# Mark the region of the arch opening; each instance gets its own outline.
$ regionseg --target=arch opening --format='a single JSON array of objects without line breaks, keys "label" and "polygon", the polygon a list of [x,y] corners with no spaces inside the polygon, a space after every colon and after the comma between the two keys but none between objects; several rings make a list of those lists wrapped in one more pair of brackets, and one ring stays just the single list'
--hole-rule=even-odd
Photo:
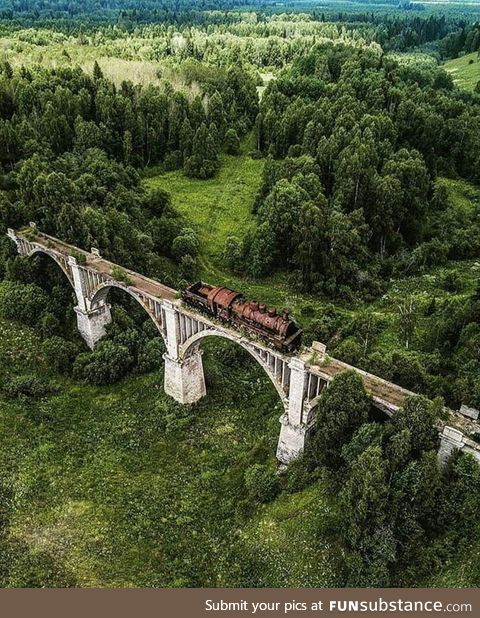
[{"label": "arch opening", "polygon": [[[155,328],[156,335],[160,335],[165,346],[166,344],[166,339],[160,315],[156,315],[130,288],[114,281],[108,281],[98,287],[90,301],[90,306],[92,310],[99,309],[106,305],[111,299],[121,305],[126,304],[122,299],[122,295],[127,297],[131,304],[128,309],[132,313],[137,316],[146,313]],[[139,310],[138,314],[136,309]]]},{"label": "arch opening", "polygon": [[46,256],[57,265],[66,277],[73,289],[74,285],[71,274],[68,269],[66,265],[61,262],[56,256],[45,248],[35,246],[35,248],[29,253],[27,257],[33,257]]},{"label": "arch opening", "polygon": [[180,358],[185,359],[200,349],[203,341],[208,338],[217,338],[228,341],[239,347],[258,363],[273,385],[285,408],[287,401],[287,394],[276,376],[253,347],[246,344],[242,341],[222,331],[210,330],[206,330],[198,333],[189,338],[180,348]]}]

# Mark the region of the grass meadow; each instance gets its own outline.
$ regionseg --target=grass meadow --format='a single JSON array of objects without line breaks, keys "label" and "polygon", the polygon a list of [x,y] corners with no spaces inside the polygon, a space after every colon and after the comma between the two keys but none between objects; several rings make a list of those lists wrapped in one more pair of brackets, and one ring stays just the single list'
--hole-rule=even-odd
[{"label": "grass meadow", "polygon": [[446,62],[443,66],[451,75],[456,85],[467,90],[474,90],[476,86],[480,81],[480,57],[478,53],[474,52]]}]

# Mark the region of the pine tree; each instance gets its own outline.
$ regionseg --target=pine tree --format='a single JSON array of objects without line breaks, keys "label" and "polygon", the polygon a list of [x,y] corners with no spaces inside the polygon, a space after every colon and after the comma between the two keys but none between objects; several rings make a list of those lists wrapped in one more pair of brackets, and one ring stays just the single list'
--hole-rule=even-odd
[{"label": "pine tree", "polygon": [[228,154],[234,155],[238,155],[240,151],[240,141],[237,133],[234,128],[230,128],[225,135],[225,149]]},{"label": "pine tree", "polygon": [[95,80],[95,81],[102,80],[104,77],[103,73],[97,61],[94,62],[93,71],[93,76]]},{"label": "pine tree", "polygon": [[212,177],[216,172],[218,168],[218,151],[214,140],[209,131],[203,122],[196,132],[193,142],[191,156],[186,160],[184,168],[185,173],[189,176],[204,179]]}]

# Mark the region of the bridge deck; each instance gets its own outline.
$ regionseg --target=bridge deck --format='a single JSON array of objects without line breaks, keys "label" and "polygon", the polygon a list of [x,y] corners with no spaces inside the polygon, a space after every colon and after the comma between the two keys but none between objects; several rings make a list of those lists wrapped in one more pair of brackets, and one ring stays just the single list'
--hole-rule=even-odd
[{"label": "bridge deck", "polygon": [[312,372],[316,373],[328,380],[332,379],[337,375],[348,370],[353,370],[360,374],[362,377],[366,391],[372,396],[379,407],[390,413],[395,411],[402,406],[406,398],[416,394],[411,391],[339,360],[326,355],[319,361],[313,357],[310,350],[300,356],[310,368]]},{"label": "bridge deck", "polygon": [[[27,230],[20,230],[19,235],[23,234],[25,238],[43,246],[47,249],[57,251],[66,257],[77,254],[83,255],[86,260],[85,266],[114,278],[112,272],[115,267],[119,269],[119,266],[105,259],[66,243],[48,235],[35,231],[34,237],[31,236],[32,228],[27,228]],[[162,299],[173,300],[178,296],[177,291],[159,282],[144,276],[128,269],[121,267],[121,270],[128,274],[133,286],[151,296]]]}]

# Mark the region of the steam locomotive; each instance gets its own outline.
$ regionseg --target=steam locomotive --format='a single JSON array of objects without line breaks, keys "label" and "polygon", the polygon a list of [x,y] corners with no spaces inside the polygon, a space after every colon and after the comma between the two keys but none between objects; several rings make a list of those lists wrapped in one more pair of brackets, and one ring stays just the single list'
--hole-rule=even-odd
[{"label": "steam locomotive", "polygon": [[289,317],[287,312],[278,314],[276,309],[254,301],[247,301],[241,293],[225,287],[215,287],[202,282],[198,282],[183,290],[182,299],[188,305],[222,321],[242,328],[250,334],[259,338],[271,346],[284,353],[290,353],[298,349],[301,343],[302,330]]}]

